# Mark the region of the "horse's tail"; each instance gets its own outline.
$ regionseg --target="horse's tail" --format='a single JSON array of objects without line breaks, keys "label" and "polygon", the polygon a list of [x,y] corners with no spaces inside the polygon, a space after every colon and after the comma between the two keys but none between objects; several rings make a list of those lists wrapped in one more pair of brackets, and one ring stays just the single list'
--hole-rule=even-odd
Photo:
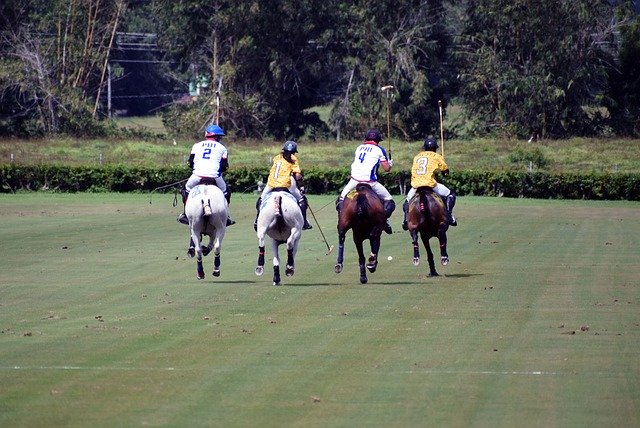
[{"label": "horse's tail", "polygon": [[369,202],[366,193],[362,192],[356,196],[356,214],[359,216],[367,216],[369,211],[370,211]]},{"label": "horse's tail", "polygon": [[282,209],[282,203],[281,205],[282,198],[279,194],[274,197],[274,215],[277,217],[281,217],[283,216]]},{"label": "horse's tail", "polygon": [[211,200],[209,199],[206,200],[202,199],[203,210],[203,214],[206,218],[207,217],[212,215]]},{"label": "horse's tail", "polygon": [[422,190],[419,194],[419,208],[420,212],[424,214],[424,216],[428,218],[430,215],[430,209],[429,204],[428,193],[426,190]]}]

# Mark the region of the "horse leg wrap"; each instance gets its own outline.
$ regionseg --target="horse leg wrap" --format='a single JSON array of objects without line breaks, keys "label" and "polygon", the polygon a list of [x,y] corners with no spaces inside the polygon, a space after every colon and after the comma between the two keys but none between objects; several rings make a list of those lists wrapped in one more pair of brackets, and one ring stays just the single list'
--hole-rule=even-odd
[{"label": "horse leg wrap", "polygon": [[254,230],[257,231],[257,227],[258,217],[260,212],[260,208],[262,203],[262,200],[260,196],[257,200],[256,205],[256,217],[254,221]]}]

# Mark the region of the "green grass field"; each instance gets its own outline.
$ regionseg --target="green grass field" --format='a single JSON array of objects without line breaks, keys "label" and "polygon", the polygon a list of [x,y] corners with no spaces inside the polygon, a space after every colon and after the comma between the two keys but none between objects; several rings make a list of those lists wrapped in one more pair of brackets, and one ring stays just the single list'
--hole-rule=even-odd
[{"label": "green grass field", "polygon": [[[342,427],[349,426],[604,427],[640,426],[640,204],[631,202],[559,201],[461,197],[455,210],[461,226],[449,229],[449,266],[438,266],[440,278],[426,278],[426,261],[414,268],[409,234],[400,232],[401,212],[393,214],[394,235],[383,235],[380,267],[365,287],[359,284],[355,251],[349,237],[343,274],[334,274],[335,252],[328,256],[317,226],[303,234],[294,277],[283,277],[283,287],[272,287],[269,267],[262,278],[254,275],[258,244],[252,229],[255,195],[235,195],[230,208],[238,224],[228,229],[223,245],[221,278],[211,277],[212,257],[205,258],[207,279],[196,281],[194,261],[186,257],[187,228],[177,223],[171,195],[26,193],[0,196],[0,426],[40,427],[187,426]],[[329,242],[336,245],[334,196],[310,196],[311,205]]]}]

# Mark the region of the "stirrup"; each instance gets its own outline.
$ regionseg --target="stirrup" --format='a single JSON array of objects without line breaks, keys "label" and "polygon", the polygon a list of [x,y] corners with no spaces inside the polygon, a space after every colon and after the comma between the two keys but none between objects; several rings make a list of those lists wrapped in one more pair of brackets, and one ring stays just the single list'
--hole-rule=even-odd
[{"label": "stirrup", "polygon": [[183,213],[177,218],[177,221],[182,224],[188,225],[189,223],[187,216]]},{"label": "stirrup", "polygon": [[304,230],[308,230],[313,228],[313,226],[309,223],[306,221],[305,221],[302,229]]},{"label": "stirrup", "polygon": [[402,226],[401,226],[404,231],[407,231],[408,229],[408,223],[407,221],[403,221]]},{"label": "stirrup", "polygon": [[457,219],[451,215],[451,217],[449,221],[449,225],[452,226],[457,226],[458,222],[457,224]]},{"label": "stirrup", "polygon": [[226,224],[226,226],[230,226],[236,224],[236,222],[229,217],[227,217]]},{"label": "stirrup", "polygon": [[392,230],[391,225],[390,225],[387,220],[385,227],[384,228],[384,232],[388,234],[392,234],[393,233]]}]

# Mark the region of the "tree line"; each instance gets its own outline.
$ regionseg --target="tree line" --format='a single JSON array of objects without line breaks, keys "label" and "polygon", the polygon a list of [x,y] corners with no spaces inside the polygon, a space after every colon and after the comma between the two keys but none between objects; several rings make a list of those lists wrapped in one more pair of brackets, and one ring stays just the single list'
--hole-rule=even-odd
[{"label": "tree line", "polygon": [[[410,0],[381,1],[293,0],[4,0],[0,8],[0,135],[29,136],[61,134],[96,136],[114,132],[113,122],[108,119],[109,107],[134,114],[161,112],[166,127],[176,134],[197,135],[206,123],[216,120],[237,137],[279,138],[360,138],[363,130],[376,125],[386,131],[387,114],[394,138],[418,139],[439,129],[438,101],[442,100],[445,113],[450,101],[461,106],[466,116],[464,125],[447,129],[449,134],[552,138],[601,135],[640,136],[640,0],[604,0],[589,2],[566,0]],[[197,97],[186,96],[189,86],[200,84]],[[317,107],[329,112],[328,119],[321,120]],[[394,88],[386,93],[380,88],[390,85]]]}]

